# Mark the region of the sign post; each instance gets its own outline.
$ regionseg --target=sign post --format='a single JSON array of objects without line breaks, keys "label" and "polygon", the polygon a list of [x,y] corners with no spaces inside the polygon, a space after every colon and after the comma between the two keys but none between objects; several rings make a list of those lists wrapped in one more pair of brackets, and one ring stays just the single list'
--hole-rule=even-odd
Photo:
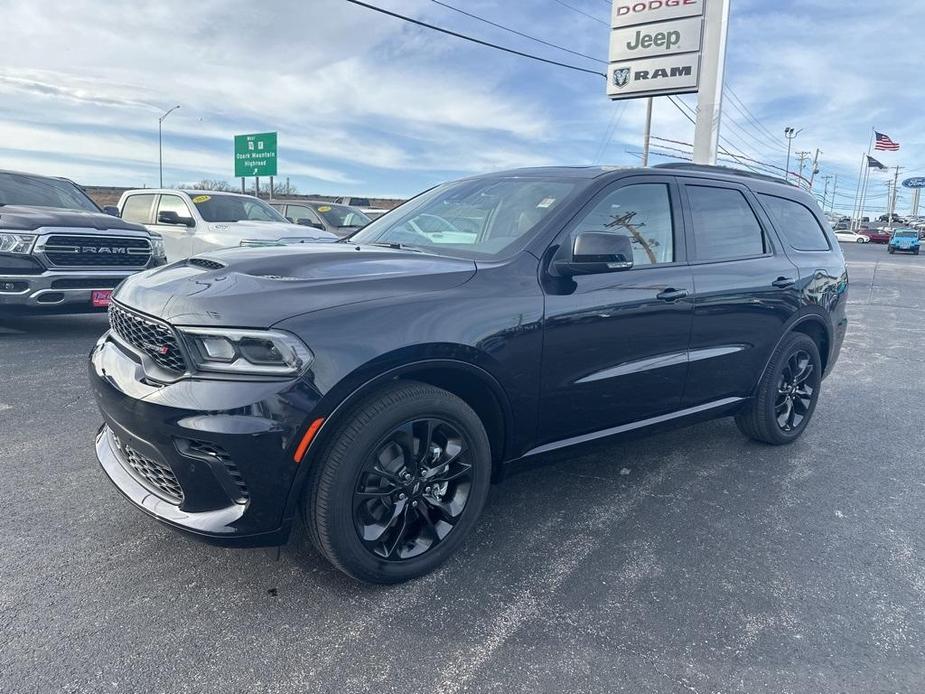
[{"label": "sign post", "polygon": [[729,0],[614,0],[612,9],[610,59],[607,74],[607,95],[614,100],[700,92],[694,142],[693,160],[698,163],[715,164],[719,137],[719,125],[728,24]]},{"label": "sign post", "polygon": [[277,176],[277,132],[255,134],[236,135],[234,139],[235,169],[235,177]]},{"label": "sign post", "polygon": [[911,215],[914,216],[918,216],[921,192],[922,188],[925,188],[925,177],[914,177],[905,179],[902,183],[903,187],[914,190]]}]

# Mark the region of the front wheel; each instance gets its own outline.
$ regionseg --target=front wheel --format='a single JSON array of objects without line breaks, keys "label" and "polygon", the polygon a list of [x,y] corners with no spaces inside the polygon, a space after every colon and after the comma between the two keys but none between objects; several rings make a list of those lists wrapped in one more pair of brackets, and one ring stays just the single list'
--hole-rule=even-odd
[{"label": "front wheel", "polygon": [[478,519],[488,494],[491,471],[491,454],[487,435],[477,414],[461,399],[442,389],[416,382],[396,382],[364,399],[346,415],[323,454],[307,462],[315,466],[308,482],[304,511],[311,539],[317,548],[338,568],[361,581],[385,584],[402,582],[432,571],[456,551]]},{"label": "front wheel", "polygon": [[858,238],[856,241],[856,243],[862,244],[866,242],[865,241],[863,238]]},{"label": "front wheel", "polygon": [[753,401],[736,416],[736,422],[740,430],[750,438],[774,445],[788,444],[798,439],[808,424],[816,407],[821,385],[821,361],[816,343],[803,333],[790,333],[782,341],[774,353],[758,386]]},{"label": "front wheel", "polygon": [[888,249],[888,253],[890,254],[894,254],[895,253],[895,249],[893,247],[889,247]]}]

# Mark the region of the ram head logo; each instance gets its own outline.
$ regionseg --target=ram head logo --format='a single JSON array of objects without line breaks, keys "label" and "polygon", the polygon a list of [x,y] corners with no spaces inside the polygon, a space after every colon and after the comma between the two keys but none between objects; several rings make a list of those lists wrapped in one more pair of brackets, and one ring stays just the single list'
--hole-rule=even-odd
[{"label": "ram head logo", "polygon": [[627,66],[622,68],[618,68],[613,71],[613,76],[612,78],[614,86],[621,88],[625,87],[630,81],[630,73],[631,69]]}]

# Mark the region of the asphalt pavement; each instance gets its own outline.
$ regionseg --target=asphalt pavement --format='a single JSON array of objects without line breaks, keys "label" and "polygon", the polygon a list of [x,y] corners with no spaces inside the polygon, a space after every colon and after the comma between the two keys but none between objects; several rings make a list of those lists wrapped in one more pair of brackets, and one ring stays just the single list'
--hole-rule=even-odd
[{"label": "asphalt pavement", "polygon": [[482,521],[462,550],[439,571],[414,583],[386,588],[360,585],[334,570],[300,536],[281,551],[219,549],[200,544],[159,525],[131,507],[106,480],[93,457],[92,439],[100,421],[86,383],[86,355],[106,324],[104,316],[38,317],[0,323],[0,692],[634,692],[922,692],[925,686],[925,256],[889,256],[883,246],[849,246],[850,327],[839,364],[824,386],[818,408],[807,434],[791,447],[773,448],[749,442],[728,418],[642,439],[560,454],[540,468],[511,477],[494,489]]}]

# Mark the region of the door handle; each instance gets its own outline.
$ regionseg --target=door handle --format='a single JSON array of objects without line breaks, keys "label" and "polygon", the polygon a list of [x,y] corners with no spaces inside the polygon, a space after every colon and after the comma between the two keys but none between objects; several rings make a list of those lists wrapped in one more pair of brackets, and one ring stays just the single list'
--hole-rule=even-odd
[{"label": "door handle", "polygon": [[667,288],[656,295],[657,299],[668,302],[673,302],[679,300],[688,296],[688,290],[680,290],[672,288]]},{"label": "door handle", "polygon": [[782,289],[792,287],[796,282],[793,278],[785,277],[779,277],[774,281],[772,282],[772,286]]}]

